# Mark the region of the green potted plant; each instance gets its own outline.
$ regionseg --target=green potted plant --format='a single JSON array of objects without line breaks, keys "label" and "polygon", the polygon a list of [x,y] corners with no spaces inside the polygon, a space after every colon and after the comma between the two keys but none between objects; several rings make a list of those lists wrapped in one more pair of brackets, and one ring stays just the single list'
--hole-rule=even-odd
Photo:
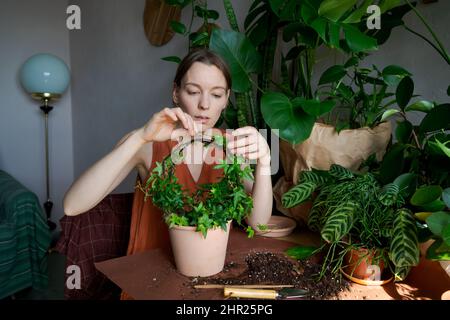
[{"label": "green potted plant", "polygon": [[443,189],[438,185],[425,185],[418,188],[410,199],[410,204],[417,220],[419,230],[421,231],[419,239],[422,242],[429,242],[429,246],[426,247],[426,258],[435,261],[450,261],[450,188]]},{"label": "green potted plant", "polygon": [[[154,205],[162,209],[164,220],[168,225],[172,248],[177,268],[180,273],[189,276],[208,276],[218,273],[223,269],[231,221],[236,221],[239,225],[250,214],[253,206],[253,200],[245,191],[243,184],[243,179],[252,179],[251,167],[241,168],[243,159],[236,156],[229,156],[214,168],[223,169],[223,178],[216,183],[202,185],[196,193],[191,194],[182,188],[173,172],[175,167],[183,158],[183,149],[197,139],[179,145],[162,162],[157,164],[145,184],[140,186],[141,190],[145,193],[145,198],[151,197]],[[222,148],[226,145],[225,138],[221,136],[214,136],[210,139],[203,137],[200,141],[206,146],[216,146]],[[246,230],[250,235],[254,232],[249,225]]]},{"label": "green potted plant", "polygon": [[[396,103],[395,93],[404,90],[400,84],[402,79],[411,75],[407,70],[395,65],[388,65],[381,70],[374,65],[367,67],[360,66],[365,53],[354,54],[343,64],[336,64],[325,70],[319,80],[318,88],[314,93],[318,98],[314,101],[295,97],[292,101],[298,103],[300,108],[307,111],[311,117],[317,116],[314,121],[314,129],[308,139],[295,146],[285,143],[281,143],[281,149],[286,152],[280,156],[285,158],[286,163],[294,163],[286,176],[275,185],[275,193],[280,205],[281,195],[298,182],[299,173],[312,168],[323,170],[328,170],[332,164],[338,164],[354,171],[372,154],[376,154],[376,159],[380,162],[391,139],[392,132],[389,118],[396,112],[393,108]],[[306,222],[310,207],[307,203],[302,206],[291,208],[285,208],[279,209],[284,213]]]},{"label": "green potted plant", "polygon": [[[373,279],[374,265],[382,282],[382,267],[391,271],[397,281],[405,278],[411,267],[417,265],[419,261],[419,248],[415,221],[412,212],[403,207],[407,190],[411,180],[411,176],[400,176],[391,184],[383,186],[370,172],[362,173],[354,173],[345,168],[338,165],[332,165],[329,171],[314,170],[301,172],[300,183],[283,195],[282,201],[284,206],[289,207],[295,206],[312,197],[313,192],[317,190],[317,197],[314,199],[308,222],[309,228],[320,233],[324,245],[310,253],[325,250],[321,276],[329,266],[334,274],[341,271],[353,278],[359,278],[363,280]],[[358,266],[372,266],[371,270],[358,271]]]},{"label": "green potted plant", "polygon": [[[405,206],[415,213],[416,221],[419,232],[419,238],[420,242],[432,241],[432,245],[428,247],[426,257],[432,260],[450,260],[450,242],[446,236],[450,225],[449,200],[450,174],[450,150],[448,146],[450,139],[448,132],[450,128],[450,103],[440,103],[424,100],[420,98],[414,100],[414,81],[408,74],[399,82],[395,95],[396,104],[400,108],[387,111],[397,120],[397,127],[395,131],[395,143],[390,145],[377,171],[380,179],[385,184],[392,183],[396,177],[402,174],[414,174],[417,178],[413,187],[413,191],[406,200]],[[412,117],[418,114],[422,117],[418,124],[413,124]],[[450,86],[447,91],[450,97]],[[448,55],[444,51],[444,57]]]}]

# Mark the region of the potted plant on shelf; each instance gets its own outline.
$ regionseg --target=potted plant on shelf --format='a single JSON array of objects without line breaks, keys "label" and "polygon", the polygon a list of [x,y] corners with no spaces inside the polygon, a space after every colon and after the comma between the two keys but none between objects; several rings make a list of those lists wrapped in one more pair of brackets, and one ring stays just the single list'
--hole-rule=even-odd
[{"label": "potted plant on shelf", "polygon": [[283,195],[283,205],[289,208],[297,205],[310,198],[315,190],[319,190],[309,216],[308,225],[311,230],[319,232],[323,241],[323,245],[311,254],[325,249],[322,271],[321,276],[329,266],[334,274],[341,271],[352,279],[357,279],[365,281],[375,279],[377,284],[384,280],[383,267],[391,271],[397,281],[405,278],[411,267],[417,265],[419,261],[419,248],[415,221],[412,212],[403,207],[410,188],[412,177],[408,175],[399,176],[393,183],[383,186],[370,172],[362,173],[354,173],[347,169],[338,165],[332,165],[329,171],[314,170],[301,172],[300,183]]},{"label": "potted plant on shelf", "polygon": [[[192,142],[200,141],[206,146],[212,145],[222,148],[226,147],[225,137],[217,135],[210,138],[204,137],[180,144],[162,162],[157,164],[145,184],[139,187],[145,194],[145,198],[151,197],[154,205],[162,210],[165,221],[169,227],[169,232],[173,254],[178,271],[187,276],[210,276],[223,270],[231,222],[235,221],[240,225],[245,218],[250,214],[253,206],[253,199],[246,192],[243,185],[243,179],[252,179],[251,167],[240,168],[244,158],[234,156],[229,156],[214,168],[223,170],[223,178],[215,183],[202,185],[195,194],[190,194],[182,188],[173,172],[177,163],[183,159],[183,149]],[[247,231],[250,235],[254,234],[252,228],[248,226]]]}]

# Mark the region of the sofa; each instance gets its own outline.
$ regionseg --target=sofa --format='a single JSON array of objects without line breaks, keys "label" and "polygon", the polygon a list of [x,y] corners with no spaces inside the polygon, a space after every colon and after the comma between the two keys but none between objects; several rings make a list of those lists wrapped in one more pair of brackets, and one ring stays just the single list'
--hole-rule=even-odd
[{"label": "sofa", "polygon": [[5,171],[0,170],[0,300],[27,288],[31,288],[39,290],[46,289],[48,284],[47,264],[48,252],[51,240],[51,236],[46,217],[36,195],[25,187],[16,179]]},{"label": "sofa", "polygon": [[[123,194],[111,194],[107,196],[93,208],[82,214],[75,216],[64,216],[60,221],[62,231],[54,249],[60,253],[66,256],[66,270],[73,270],[72,266],[78,266],[80,271],[80,285],[78,289],[75,285],[65,286],[64,295],[66,300],[118,300],[121,292],[119,288],[95,268],[94,263],[126,255],[129,238],[133,193],[125,193]],[[65,272],[66,282],[71,280],[72,272]]]}]

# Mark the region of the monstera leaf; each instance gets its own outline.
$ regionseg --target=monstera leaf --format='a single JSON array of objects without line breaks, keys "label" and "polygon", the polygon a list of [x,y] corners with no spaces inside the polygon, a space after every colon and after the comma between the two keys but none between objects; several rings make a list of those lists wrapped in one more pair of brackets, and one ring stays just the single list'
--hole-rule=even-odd
[{"label": "monstera leaf", "polygon": [[250,75],[253,73],[260,73],[262,66],[262,59],[260,55],[252,44],[249,39],[245,37],[242,33],[226,30],[214,29],[211,36],[209,47],[211,50],[217,52],[227,63],[230,68],[232,79],[232,90],[238,92],[247,92],[251,87]]},{"label": "monstera leaf", "polygon": [[280,138],[295,144],[305,140],[310,136],[316,117],[309,114],[304,111],[301,105],[302,100],[298,98],[290,99],[282,93],[272,92],[264,94],[261,100],[261,109],[263,117],[267,124],[273,129],[278,129],[279,131]]}]

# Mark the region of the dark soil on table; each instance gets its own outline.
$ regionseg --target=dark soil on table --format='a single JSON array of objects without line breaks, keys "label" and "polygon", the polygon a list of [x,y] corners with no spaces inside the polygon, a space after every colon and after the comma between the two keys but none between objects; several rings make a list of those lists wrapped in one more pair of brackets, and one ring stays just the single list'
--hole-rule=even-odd
[{"label": "dark soil on table", "polygon": [[342,276],[333,276],[328,269],[320,280],[316,279],[323,266],[312,259],[304,261],[295,261],[281,254],[268,252],[252,252],[247,255],[245,259],[246,265],[246,270],[237,276],[229,277],[225,274],[232,273],[232,269],[236,267],[235,263],[231,262],[226,265],[222,273],[225,277],[209,277],[196,279],[194,284],[213,284],[236,285],[253,285],[258,284],[281,285],[292,285],[296,288],[308,290],[309,295],[306,299],[318,300],[327,299],[337,299],[340,292],[349,289],[349,283]]}]

